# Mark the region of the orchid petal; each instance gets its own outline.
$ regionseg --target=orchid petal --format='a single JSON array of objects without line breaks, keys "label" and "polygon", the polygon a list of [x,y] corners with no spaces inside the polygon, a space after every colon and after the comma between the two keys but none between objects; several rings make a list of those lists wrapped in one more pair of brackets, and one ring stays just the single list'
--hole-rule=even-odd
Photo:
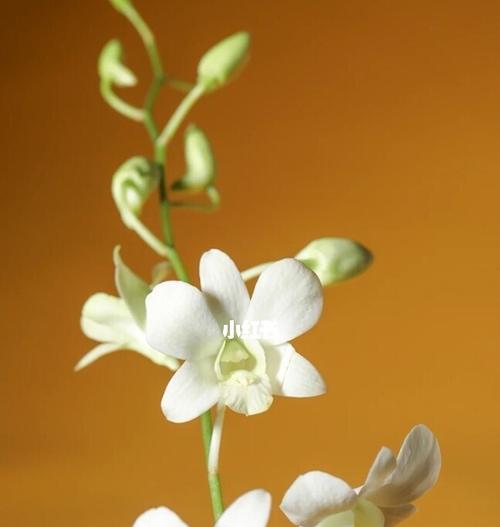
[{"label": "orchid petal", "polygon": [[120,247],[116,246],[113,255],[115,267],[115,281],[116,287],[120,295],[124,300],[131,314],[139,328],[144,329],[146,320],[146,316],[145,297],[150,293],[150,288],[147,283],[143,280],[128,267],[124,263],[120,254]]},{"label": "orchid petal", "polygon": [[381,507],[394,507],[410,503],[422,495],[436,483],[439,475],[441,464],[441,458],[439,446],[437,440],[430,430],[423,425],[418,425],[412,429],[404,441],[397,457],[397,466],[388,478],[378,487],[363,487],[359,494]]},{"label": "orchid petal", "polygon": [[213,249],[203,254],[200,261],[200,275],[201,289],[208,297],[210,306],[218,321],[221,326],[233,320],[239,323],[243,322],[245,316],[250,302],[248,292],[238,269],[230,257],[220,250]]},{"label": "orchid petal", "polygon": [[146,298],[147,319],[146,328],[146,335],[148,343],[154,348],[163,353],[182,359],[191,359],[216,354],[222,342],[222,332],[211,312],[204,296],[200,291],[191,285],[178,281],[166,281],[154,287],[153,291]]},{"label": "orchid petal", "polygon": [[255,375],[245,371],[236,371],[229,380],[225,381],[221,386],[222,392],[221,396],[224,403],[234,411],[246,415],[254,415],[267,411],[273,402],[271,387],[269,380],[265,375],[255,379]]},{"label": "orchid petal", "polygon": [[128,333],[130,329],[135,323],[132,318],[123,299],[104,293],[95,293],[86,301],[82,309],[81,322],[81,327],[84,334],[91,339],[102,342],[121,342],[124,338],[124,332]]},{"label": "orchid petal", "polygon": [[81,358],[75,366],[73,370],[77,371],[81,370],[100,358],[108,354],[121,349],[120,344],[112,343],[102,343],[95,347]]},{"label": "orchid petal", "polygon": [[217,527],[266,527],[269,519],[271,508],[271,497],[269,493],[261,489],[257,489],[246,493],[233,502],[223,514],[214,526]]},{"label": "orchid petal", "polygon": [[172,511],[165,507],[159,507],[150,509],[139,516],[134,523],[132,527],[189,527]]},{"label": "orchid petal", "polygon": [[220,391],[215,374],[213,370],[213,360],[210,358],[192,362],[186,361],[173,376],[166,388],[161,404],[162,410],[166,418],[170,421],[179,423],[189,421],[198,417],[217,403]]},{"label": "orchid petal", "polygon": [[286,492],[281,504],[281,509],[291,522],[302,527],[315,527],[323,520],[334,514],[350,510],[354,507],[358,499],[357,495],[353,489],[342,480],[326,473],[318,471],[312,471],[298,477]]},{"label": "orchid petal", "polygon": [[355,516],[353,511],[350,510],[332,515],[326,518],[319,523],[316,527],[355,527]]},{"label": "orchid petal", "polygon": [[380,507],[385,519],[384,527],[392,527],[396,525],[416,512],[416,507],[411,504],[400,505],[402,506],[392,507]]},{"label": "orchid petal", "polygon": [[281,344],[291,340],[305,332],[315,325],[321,315],[323,300],[321,283],[315,274],[300,262],[292,258],[286,258],[270,265],[261,274],[256,284],[246,317],[246,321],[270,321],[275,325],[273,333],[267,340],[271,344]]},{"label": "orchid petal", "polygon": [[326,393],[326,386],[324,381],[317,369],[306,359],[295,351],[291,344],[288,343],[277,346],[266,345],[267,372],[272,384],[273,395],[292,397],[311,397],[320,395]]},{"label": "orchid petal", "polygon": [[384,515],[378,507],[369,501],[360,498],[354,509],[355,525],[357,527],[385,527],[384,521],[385,523]]},{"label": "orchid petal", "polygon": [[363,495],[371,489],[375,489],[381,486],[384,482],[393,472],[397,465],[396,459],[392,451],[388,447],[383,447],[378,453],[369,471],[366,481],[361,490]]},{"label": "orchid petal", "polygon": [[140,337],[132,340],[122,346],[123,349],[129,349],[136,352],[152,361],[155,364],[166,367],[175,372],[179,367],[179,361],[175,358],[160,352],[151,347],[147,342],[143,333]]}]

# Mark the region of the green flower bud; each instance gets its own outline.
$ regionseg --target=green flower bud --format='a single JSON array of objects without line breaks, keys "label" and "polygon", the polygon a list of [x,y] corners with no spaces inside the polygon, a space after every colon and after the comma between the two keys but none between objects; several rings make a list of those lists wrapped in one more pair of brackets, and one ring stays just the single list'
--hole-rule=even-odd
[{"label": "green flower bud", "polygon": [[158,183],[158,178],[151,162],[142,157],[133,157],[120,166],[112,178],[112,194],[117,207],[124,223],[128,227],[133,229],[136,225],[135,218],[140,216],[143,206]]},{"label": "green flower bud", "polygon": [[113,39],[106,44],[102,50],[98,60],[98,70],[101,80],[122,87],[132,86],[137,83],[137,79],[134,73],[123,64],[123,49],[120,41]]},{"label": "green flower bud", "polygon": [[198,65],[198,83],[203,85],[207,91],[217,89],[231,80],[244,65],[249,56],[250,40],[250,35],[246,32],[238,32],[226,38],[214,46],[203,55]]},{"label": "green flower bud", "polygon": [[210,143],[204,132],[192,123],[185,131],[185,158],[187,167],[186,174],[179,180],[174,183],[172,187],[175,190],[179,190],[202,191],[213,184],[216,174],[216,164]]},{"label": "green flower bud", "polygon": [[373,257],[369,250],[353,240],[342,238],[327,237],[318,239],[311,242],[302,250],[295,257],[316,273],[324,286],[332,284],[355,276],[361,273],[371,264]]}]

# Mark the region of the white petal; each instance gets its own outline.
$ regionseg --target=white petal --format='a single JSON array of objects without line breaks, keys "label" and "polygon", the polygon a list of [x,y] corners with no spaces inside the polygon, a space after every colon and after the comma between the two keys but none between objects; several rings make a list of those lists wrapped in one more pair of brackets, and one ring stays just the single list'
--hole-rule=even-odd
[{"label": "white petal", "polygon": [[357,527],[355,524],[355,516],[353,511],[350,510],[339,513],[333,515],[328,517],[320,522],[317,527]]},{"label": "white petal", "polygon": [[185,362],[174,375],[167,386],[161,404],[162,410],[165,416],[169,421],[176,422],[185,422],[196,418],[216,404],[219,398],[219,388],[213,368],[213,358],[206,358],[195,362]]},{"label": "white petal", "polygon": [[405,439],[397,458],[397,466],[390,476],[386,479],[380,487],[364,489],[360,492],[363,496],[381,507],[394,507],[412,502],[423,494],[435,484],[439,475],[441,464],[441,457],[438,442],[430,430],[422,424],[414,427]]},{"label": "white petal", "polygon": [[257,489],[246,493],[233,502],[223,514],[217,522],[215,527],[266,527],[270,515],[271,507],[271,495],[267,492],[261,489]]},{"label": "white petal", "polygon": [[304,527],[313,527],[329,516],[334,514],[352,509],[356,504],[358,498],[354,490],[342,480],[326,473],[318,471],[312,471],[298,477],[287,491],[280,506],[285,515],[295,524]]},{"label": "white petal", "polygon": [[160,507],[156,508],[150,509],[139,516],[134,523],[132,527],[189,527],[172,511],[165,507]]},{"label": "white petal", "polygon": [[246,317],[247,321],[270,321],[275,325],[271,336],[266,340],[273,344],[281,344],[291,340],[305,332],[315,325],[321,314],[323,302],[322,289],[320,282],[316,275],[303,264],[292,258],[287,258],[272,264],[264,270],[257,281]]},{"label": "white petal", "polygon": [[290,397],[309,397],[321,395],[326,392],[326,386],[320,374],[312,364],[306,359],[295,351],[292,345],[287,343],[277,346],[266,345],[265,347],[267,366],[267,373],[271,381],[273,394]]},{"label": "white petal", "polygon": [[131,327],[136,325],[124,301],[120,298],[104,293],[97,293],[88,298],[82,309],[81,322],[81,327],[84,334],[90,338],[103,342],[122,342],[126,339]]},{"label": "white petal", "polygon": [[359,499],[354,511],[355,521],[355,527],[385,527],[385,520],[382,511],[374,504],[367,500]]},{"label": "white petal", "polygon": [[271,387],[269,380],[266,375],[259,377],[249,372],[240,370],[235,372],[228,381],[224,381],[221,385],[221,398],[227,406],[237,413],[241,413],[245,415],[255,415],[267,411],[273,402]]},{"label": "white petal", "polygon": [[146,317],[145,299],[150,290],[148,284],[128,267],[123,261],[120,254],[120,247],[116,246],[113,253],[113,258],[115,266],[115,284],[118,291],[125,302],[131,315],[136,323],[140,328],[144,329],[145,325]]},{"label": "white petal", "polygon": [[103,343],[95,347],[81,358],[74,368],[75,371],[79,371],[89,365],[103,356],[118,350],[122,348],[119,344],[111,343]]},{"label": "white petal", "polygon": [[365,483],[360,491],[360,495],[365,494],[371,490],[374,490],[381,486],[393,472],[397,464],[395,456],[390,449],[386,447],[382,447],[382,448],[377,455],[370,469]]},{"label": "white petal", "polygon": [[407,504],[396,507],[392,507],[380,508],[385,518],[384,527],[392,527],[396,525],[416,512],[416,508],[411,504]]},{"label": "white petal", "polygon": [[204,253],[200,261],[200,270],[199,268],[201,287],[203,293],[207,295],[210,307],[216,316],[221,327],[233,320],[238,323],[243,322],[250,302],[248,292],[238,269],[230,257],[218,249],[213,249]]},{"label": "white petal", "polygon": [[222,333],[210,310],[203,294],[193,286],[179,281],[166,281],[154,287],[153,291],[146,298],[147,319],[146,324],[146,335],[148,343],[154,348],[165,354],[183,359],[188,359],[216,354],[222,342]]},{"label": "white petal", "polygon": [[147,342],[143,333],[141,336],[131,340],[126,344],[125,348],[136,352],[142,355],[158,365],[166,367],[175,372],[179,367],[179,362],[177,359],[159,352],[151,347]]}]

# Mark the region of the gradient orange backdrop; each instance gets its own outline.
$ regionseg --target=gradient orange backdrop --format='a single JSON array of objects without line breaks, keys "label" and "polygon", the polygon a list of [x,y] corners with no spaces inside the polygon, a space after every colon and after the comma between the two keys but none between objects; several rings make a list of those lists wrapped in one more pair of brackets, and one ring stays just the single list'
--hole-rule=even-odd
[{"label": "gradient orange backdrop", "polygon": [[[373,250],[377,261],[365,275],[326,291],[326,308],[320,324],[296,344],[323,372],[330,388],[327,396],[306,400],[278,399],[269,413],[252,418],[229,414],[222,451],[222,476],[227,503],[247,489],[263,486],[274,494],[273,526],[287,525],[277,506],[285,489],[300,472],[320,467],[359,485],[380,445],[396,448],[413,423],[426,422],[440,438],[444,461],[440,484],[420,502],[420,513],[407,523],[416,527],[490,526],[497,523],[500,422],[498,418],[499,380],[500,231],[499,226],[500,152],[500,3],[485,1],[193,1],[136,1],[155,30],[169,73],[192,80],[198,57],[214,42],[236,30],[247,29],[254,35],[252,61],[237,82],[202,101],[191,117],[209,133],[218,157],[223,202],[219,214],[205,215],[181,211],[173,215],[178,243],[194,277],[200,252],[215,245],[230,253],[242,268],[294,253],[314,237],[333,235],[357,238]],[[140,42],[128,25],[104,0],[77,2],[38,0],[2,6],[1,151],[2,313],[0,514],[5,525],[96,527],[129,525],[140,512],[153,505],[168,504],[192,525],[211,524],[198,422],[178,426],[165,422],[158,405],[170,373],[129,352],[114,354],[76,375],[72,365],[93,345],[79,331],[79,311],[85,299],[96,290],[114,292],[111,250],[119,242],[126,262],[146,276],[156,260],[120,222],[109,193],[110,177],[118,165],[131,155],[149,153],[150,147],[144,129],[107,109],[97,90],[96,57],[107,38],[121,37],[129,63],[142,79],[139,88],[130,91],[130,100],[140,102],[150,75]],[[169,176],[178,178],[183,169],[181,141],[173,145]],[[157,107],[164,119],[180,97],[167,91]],[[157,229],[157,212],[154,199],[144,218]]]}]

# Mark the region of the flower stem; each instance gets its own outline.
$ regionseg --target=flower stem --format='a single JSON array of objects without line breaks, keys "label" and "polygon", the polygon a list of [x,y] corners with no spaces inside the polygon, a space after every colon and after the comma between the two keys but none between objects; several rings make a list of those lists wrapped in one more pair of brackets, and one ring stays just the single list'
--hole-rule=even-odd
[{"label": "flower stem", "polygon": [[245,270],[241,272],[241,275],[244,281],[247,281],[260,275],[272,262],[266,262]]},{"label": "flower stem", "polygon": [[122,115],[132,120],[140,122],[144,120],[144,111],[131,105],[115,94],[111,85],[111,84],[105,81],[101,81],[100,88],[101,94],[104,100],[116,111]]},{"label": "flower stem", "polygon": [[212,432],[209,451],[208,462],[207,461],[209,475],[218,473],[221,443],[224,421],[226,405],[222,402],[218,403],[215,421]]},{"label": "flower stem", "polygon": [[[179,280],[189,282],[189,277],[182,259],[175,245],[174,235],[170,215],[170,206],[168,198],[168,190],[166,174],[167,147],[176,132],[189,111],[204,93],[204,88],[199,85],[191,85],[177,81],[169,81],[176,89],[189,90],[184,98],[167,123],[160,135],[154,117],[154,107],[159,91],[167,79],[153,33],[134,7],[130,4],[124,14],[138,32],[144,44],[150,61],[153,74],[153,78],[144,103],[143,114],[144,124],[152,141],[154,150],[154,158],[159,178],[159,202],[161,222],[163,236],[168,252],[168,258]],[[204,450],[208,476],[208,481],[213,512],[216,521],[224,511],[221,485],[218,472],[212,473],[208,472],[208,460],[212,435],[212,419],[210,409],[200,417]]]},{"label": "flower stem", "polygon": [[205,92],[205,87],[201,84],[196,84],[186,95],[181,102],[162,131],[157,140],[158,144],[165,147],[172,139],[181,123],[195,103],[202,97]]},{"label": "flower stem", "polygon": [[207,411],[200,417],[205,458],[207,469],[208,482],[212,504],[214,519],[217,521],[224,511],[221,483],[218,472],[211,472],[208,468],[210,452],[210,447],[213,434],[212,419],[210,411]]}]

